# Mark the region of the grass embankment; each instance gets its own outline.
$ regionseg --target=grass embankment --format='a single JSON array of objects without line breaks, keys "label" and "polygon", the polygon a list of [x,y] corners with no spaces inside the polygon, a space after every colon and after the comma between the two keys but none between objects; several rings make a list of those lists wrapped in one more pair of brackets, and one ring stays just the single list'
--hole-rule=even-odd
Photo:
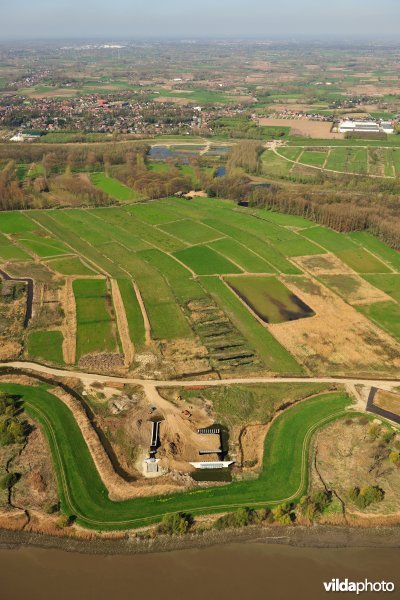
[{"label": "grass embankment", "polygon": [[62,509],[65,513],[75,516],[79,524],[92,529],[109,530],[132,528],[158,521],[164,514],[178,511],[208,513],[232,509],[239,506],[267,506],[286,501],[295,501],[305,493],[308,483],[308,457],[310,441],[315,431],[332,421],[345,415],[345,409],[350,400],[344,393],[322,394],[294,406],[281,413],[272,424],[265,441],[263,466],[259,479],[247,482],[235,482],[225,487],[195,490],[190,492],[113,502],[108,497],[107,491],[100,478],[81,432],[71,412],[63,402],[49,392],[45,385],[33,387],[16,384],[0,384],[0,389],[22,398],[25,409],[43,428],[49,443],[57,475]]}]

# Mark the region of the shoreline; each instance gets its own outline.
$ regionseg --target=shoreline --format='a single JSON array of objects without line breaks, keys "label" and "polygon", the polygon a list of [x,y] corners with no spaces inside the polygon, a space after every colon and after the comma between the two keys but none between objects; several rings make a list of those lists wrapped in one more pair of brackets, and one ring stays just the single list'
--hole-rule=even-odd
[{"label": "shoreline", "polygon": [[155,539],[143,539],[126,537],[122,539],[101,539],[83,540],[71,537],[61,537],[33,532],[0,529],[0,550],[17,550],[23,547],[57,550],[81,554],[98,555],[121,555],[146,554],[205,548],[212,546],[237,543],[274,544],[299,547],[321,548],[400,548],[400,526],[359,528],[352,527],[315,525],[310,527],[301,526],[285,527],[273,526],[261,528],[253,526],[238,530],[211,531],[200,534],[187,534],[183,536],[159,536]]}]

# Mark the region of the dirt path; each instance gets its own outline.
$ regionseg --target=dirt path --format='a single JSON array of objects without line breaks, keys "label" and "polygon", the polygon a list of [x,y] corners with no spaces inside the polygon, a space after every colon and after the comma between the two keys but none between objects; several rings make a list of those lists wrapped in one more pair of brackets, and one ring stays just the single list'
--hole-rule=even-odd
[{"label": "dirt path", "polygon": [[68,366],[76,363],[76,335],[77,331],[76,308],[75,298],[72,285],[73,278],[68,278],[66,278],[66,283],[60,295],[60,299],[63,307],[65,316],[63,326],[62,324],[61,330],[64,338],[63,345],[63,353],[64,361]]},{"label": "dirt path", "polygon": [[329,383],[361,385],[377,387],[389,390],[400,385],[400,377],[383,379],[370,378],[338,377],[322,376],[300,377],[281,377],[265,376],[242,378],[234,378],[203,380],[157,380],[134,378],[127,378],[108,375],[103,375],[72,370],[52,368],[34,362],[16,361],[0,362],[0,367],[9,367],[17,370],[37,372],[55,376],[55,377],[76,378],[89,385],[94,382],[105,382],[125,383],[142,386],[146,389],[150,387],[194,387],[192,386],[208,387],[238,384],[288,383]]},{"label": "dirt path", "polygon": [[132,284],[139,304],[142,315],[143,320],[145,329],[145,340],[146,346],[151,346],[151,326],[150,321],[148,317],[146,308],[139,289],[135,281],[132,280]]},{"label": "dirt path", "polygon": [[134,347],[130,338],[128,321],[126,315],[125,309],[118,284],[116,280],[111,279],[111,286],[113,302],[115,311],[118,329],[124,356],[124,366],[129,367],[133,361],[134,355]]}]

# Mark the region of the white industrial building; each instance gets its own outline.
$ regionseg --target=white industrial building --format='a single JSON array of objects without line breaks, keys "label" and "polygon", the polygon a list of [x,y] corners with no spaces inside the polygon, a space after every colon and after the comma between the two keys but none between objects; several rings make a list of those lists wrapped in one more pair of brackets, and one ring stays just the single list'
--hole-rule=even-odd
[{"label": "white industrial building", "polygon": [[339,123],[338,129],[340,133],[385,133],[390,134],[394,133],[394,127],[391,122],[379,121],[381,122],[373,121],[366,121],[344,120]]}]

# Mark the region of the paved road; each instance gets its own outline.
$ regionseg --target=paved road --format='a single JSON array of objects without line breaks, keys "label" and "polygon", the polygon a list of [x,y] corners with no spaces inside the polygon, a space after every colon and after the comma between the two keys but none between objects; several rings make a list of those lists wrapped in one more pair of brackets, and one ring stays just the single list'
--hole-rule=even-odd
[{"label": "paved road", "polygon": [[390,388],[396,385],[400,385],[400,378],[390,379],[367,379],[348,377],[280,377],[264,376],[244,378],[231,378],[212,380],[158,380],[150,379],[128,378],[104,375],[47,367],[37,363],[20,361],[12,361],[0,363],[0,367],[9,367],[21,370],[28,370],[58,377],[71,377],[80,379],[84,384],[89,384],[95,381],[106,383],[104,382],[124,383],[138,385],[145,387],[168,387],[217,386],[233,384],[281,383],[302,383],[307,382],[314,383],[333,383]]}]

